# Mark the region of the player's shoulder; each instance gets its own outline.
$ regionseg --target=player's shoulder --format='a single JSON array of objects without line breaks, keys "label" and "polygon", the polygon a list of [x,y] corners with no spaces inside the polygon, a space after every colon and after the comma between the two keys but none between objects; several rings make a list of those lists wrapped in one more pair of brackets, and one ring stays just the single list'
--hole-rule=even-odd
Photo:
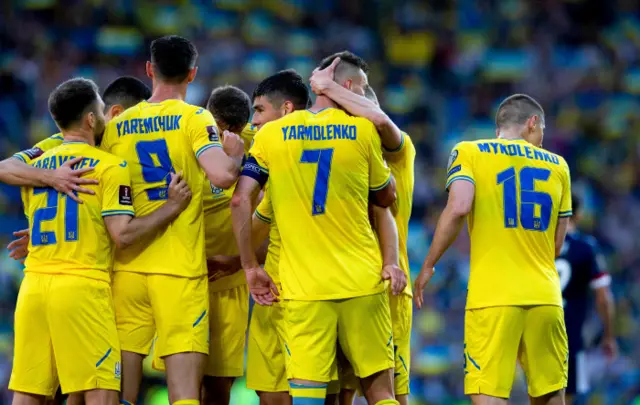
[{"label": "player's shoulder", "polygon": [[128,164],[125,160],[99,148],[95,147],[91,147],[91,149],[85,153],[86,157],[99,161],[99,164],[96,164],[96,171],[103,172],[115,167],[128,168]]},{"label": "player's shoulder", "polygon": [[188,117],[194,116],[203,117],[207,117],[212,116],[211,112],[205,108],[195,105],[187,103],[183,101],[178,101],[180,102],[176,104],[176,108],[181,112],[183,116]]},{"label": "player's shoulder", "polygon": [[455,144],[453,148],[454,152],[456,150],[467,152],[476,152],[482,150],[481,146],[490,141],[487,139],[480,139],[478,140],[471,140],[461,141]]}]

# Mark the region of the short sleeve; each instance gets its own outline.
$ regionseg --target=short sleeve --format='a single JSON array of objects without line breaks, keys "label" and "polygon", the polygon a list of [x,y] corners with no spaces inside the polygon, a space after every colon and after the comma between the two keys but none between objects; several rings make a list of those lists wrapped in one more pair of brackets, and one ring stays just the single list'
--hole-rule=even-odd
[{"label": "short sleeve", "polygon": [[265,185],[269,175],[268,144],[266,138],[268,137],[269,125],[266,125],[256,134],[253,140],[253,143],[249,151],[249,156],[243,167],[241,175],[253,178],[263,186]]},{"label": "short sleeve", "polygon": [[461,180],[467,181],[475,184],[475,181],[473,171],[473,162],[471,149],[469,147],[470,143],[459,143],[452,149],[447,166],[447,179],[445,189],[448,190],[450,186],[454,181]]},{"label": "short sleeve", "polygon": [[563,192],[561,200],[559,213],[558,216],[561,217],[568,217],[572,216],[572,206],[571,185],[570,172],[568,166],[563,159],[562,174]]},{"label": "short sleeve", "polygon": [[220,135],[215,121],[211,113],[207,110],[203,108],[199,108],[194,114],[190,116],[187,122],[187,131],[192,147],[194,153],[197,159],[205,150],[216,147],[222,147],[220,140]]},{"label": "short sleeve", "polygon": [[257,218],[266,223],[271,224],[273,215],[272,204],[268,187],[265,191],[263,198],[260,203],[256,209],[255,214]]},{"label": "short sleeve", "polygon": [[117,215],[126,215],[135,216],[133,204],[133,200],[130,176],[129,170],[124,160],[121,164],[111,166],[105,170],[99,180],[102,188],[102,217]]},{"label": "short sleeve", "polygon": [[377,191],[383,189],[390,182],[391,176],[391,172],[383,158],[382,151],[382,147],[379,135],[373,124],[370,122],[371,138],[371,147],[369,157],[369,187],[371,191]]},{"label": "short sleeve", "polygon": [[31,148],[17,153],[12,156],[22,161],[27,164],[29,164],[47,151],[56,147],[62,144],[63,138],[61,134],[55,134],[37,143]]}]

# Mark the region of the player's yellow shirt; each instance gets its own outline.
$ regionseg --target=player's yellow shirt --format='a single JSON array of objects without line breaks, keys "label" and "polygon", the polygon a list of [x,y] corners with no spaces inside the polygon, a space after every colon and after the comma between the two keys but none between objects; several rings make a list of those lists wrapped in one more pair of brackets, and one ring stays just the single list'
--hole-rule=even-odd
[{"label": "player's yellow shirt", "polygon": [[269,179],[269,191],[282,242],[279,268],[285,299],[308,300],[328,300],[361,296],[384,291],[384,285],[381,279],[381,257],[379,248],[368,218],[368,199],[370,191],[378,190],[386,186],[390,179],[390,172],[384,163],[379,136],[373,124],[364,118],[350,116],[340,109],[328,108],[315,113],[308,111],[297,111],[263,126],[256,136],[242,175],[253,177],[263,184]]},{"label": "player's yellow shirt", "polygon": [[[396,202],[390,207],[396,223],[398,231],[399,247],[399,262],[401,268],[407,276],[407,280],[411,280],[409,262],[407,250],[408,230],[412,208],[414,185],[414,167],[416,150],[409,135],[403,132],[402,143],[396,150],[383,150],[383,156],[387,163],[396,182]],[[408,295],[412,296],[411,284],[410,281],[404,291]]]},{"label": "player's yellow shirt", "polygon": [[453,181],[465,180],[475,184],[475,194],[473,208],[468,218],[468,224],[471,242],[470,274],[467,304],[467,309],[497,306],[522,305],[563,305],[558,273],[555,266],[555,234],[558,218],[571,215],[571,190],[569,169],[566,162],[562,157],[531,145],[523,140],[496,139],[459,143],[453,150],[449,160],[447,190]]},{"label": "player's yellow shirt", "polygon": [[101,145],[103,149],[125,159],[129,164],[133,188],[134,204],[138,215],[147,215],[161,206],[167,198],[167,187],[170,181],[170,173],[182,172],[192,192],[192,199],[188,208],[164,230],[157,233],[151,240],[117,251],[114,269],[132,272],[166,274],[185,277],[198,277],[206,274],[203,203],[204,177],[197,158],[206,149],[221,146],[215,121],[208,110],[177,100],[167,100],[159,103],[142,102],[130,108],[108,123]]},{"label": "player's yellow shirt", "polygon": [[55,274],[73,274],[101,280],[109,281],[113,263],[114,245],[102,217],[113,215],[134,215],[131,193],[130,175],[125,161],[85,143],[79,142],[67,142],[46,152],[30,164],[36,167],[50,169],[55,169],[70,159],[82,156],[83,160],[74,168],[95,168],[83,177],[99,180],[99,184],[85,187],[95,191],[95,195],[82,194],[83,203],[79,204],[51,188],[22,188],[22,196],[26,215],[29,221],[30,239],[25,271]]},{"label": "player's yellow shirt", "polygon": [[30,149],[24,150],[20,152],[14,154],[13,157],[21,160],[25,163],[30,164],[34,160],[39,157],[47,151],[56,147],[63,143],[63,137],[61,133],[57,133],[37,143]]},{"label": "player's yellow shirt", "polygon": [[270,225],[269,232],[269,242],[266,260],[264,266],[265,271],[267,272],[275,283],[281,284],[279,269],[281,242],[280,233],[274,215],[268,184],[267,185],[263,197],[255,212],[256,216],[262,221]]},{"label": "player's yellow shirt", "polygon": [[[235,186],[225,190],[214,186],[205,178],[203,194],[203,199],[205,230],[205,239],[206,253],[207,257],[218,255],[235,256],[239,254],[233,231],[230,204],[231,198],[234,192]],[[210,283],[209,288],[214,292],[228,290],[246,283],[246,278],[243,271],[239,271],[231,275],[224,277]],[[254,126],[248,124],[240,134],[241,139],[244,141],[245,150],[245,154],[247,154],[256,130]]]}]

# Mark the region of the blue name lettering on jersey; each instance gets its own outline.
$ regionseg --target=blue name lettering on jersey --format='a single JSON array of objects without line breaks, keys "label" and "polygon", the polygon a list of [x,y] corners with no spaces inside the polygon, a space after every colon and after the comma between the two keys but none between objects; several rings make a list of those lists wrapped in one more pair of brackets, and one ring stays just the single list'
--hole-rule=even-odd
[{"label": "blue name lettering on jersey", "polygon": [[[33,163],[32,162],[32,166],[38,168],[54,170],[63,165],[66,161],[71,160],[77,158],[74,156],[51,156],[43,159],[38,160]],[[100,161],[99,159],[83,158],[83,160],[77,163],[71,168],[75,170],[85,168],[93,168],[97,166]]]},{"label": "blue name lettering on jersey", "polygon": [[281,128],[284,141],[293,140],[321,141],[322,140],[351,140],[353,141],[357,139],[357,127],[353,125],[329,125],[321,126],[315,125],[307,126],[300,125],[296,126],[285,126]]},{"label": "blue name lettering on jersey", "polygon": [[515,144],[510,144],[506,145],[501,143],[493,142],[485,142],[483,143],[477,143],[478,147],[481,152],[486,153],[501,154],[509,156],[519,156],[534,160],[544,161],[559,165],[559,159],[556,155],[543,151],[535,149],[525,145]]},{"label": "blue name lettering on jersey", "polygon": [[119,137],[132,134],[144,134],[162,131],[172,131],[180,129],[180,121],[183,115],[168,115],[164,116],[157,116],[144,118],[136,118],[120,122],[116,124]]}]

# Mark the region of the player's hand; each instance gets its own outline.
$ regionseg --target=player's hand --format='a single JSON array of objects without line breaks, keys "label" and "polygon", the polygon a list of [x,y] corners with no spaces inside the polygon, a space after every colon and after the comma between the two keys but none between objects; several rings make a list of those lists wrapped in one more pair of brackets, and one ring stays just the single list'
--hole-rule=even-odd
[{"label": "player's hand", "polygon": [[320,70],[317,68],[314,70],[310,79],[311,88],[314,93],[318,95],[322,94],[326,89],[333,85],[335,73],[335,69],[340,62],[340,58],[335,58],[331,65],[322,70]]},{"label": "player's hand", "polygon": [[177,174],[171,173],[171,179],[170,183],[168,187],[168,203],[174,204],[179,213],[183,211],[188,207],[192,197],[192,193],[186,181],[182,177],[182,171]]},{"label": "player's hand", "polygon": [[416,279],[414,285],[414,289],[413,293],[414,297],[414,301],[418,309],[422,308],[424,302],[423,293],[425,288],[430,281],[436,270],[432,267],[425,267],[423,266],[422,270]]},{"label": "player's hand", "polygon": [[82,203],[82,200],[75,193],[95,194],[95,191],[82,187],[84,185],[98,184],[98,180],[94,179],[88,179],[82,178],[83,175],[94,170],[94,168],[85,168],[74,170],[72,167],[76,164],[82,161],[83,157],[77,157],[66,162],[57,169],[50,171],[50,174],[43,181],[48,185],[57,191],[65,194],[78,203]]},{"label": "player's hand", "polygon": [[229,156],[233,158],[238,158],[242,159],[244,155],[244,141],[236,134],[232,132],[225,130],[223,134],[222,144],[224,152]]},{"label": "player's hand", "polygon": [[604,338],[602,342],[602,348],[606,357],[609,362],[614,361],[618,354],[618,346],[616,341],[615,338]]},{"label": "player's hand", "polygon": [[403,292],[407,285],[407,279],[405,274],[399,266],[394,264],[392,265],[386,265],[383,267],[382,276],[383,280],[391,280],[391,290],[394,295],[398,295]]},{"label": "player's hand", "polygon": [[270,306],[275,302],[278,302],[279,291],[271,278],[264,269],[258,266],[254,268],[245,269],[245,273],[249,290],[255,302],[261,305]]},{"label": "player's hand", "polygon": [[239,262],[239,256],[229,256],[217,255],[207,259],[207,264],[209,281],[215,281],[221,278],[234,274],[240,270],[241,270],[241,266]]},{"label": "player's hand", "polygon": [[10,252],[9,256],[15,260],[19,260],[23,265],[28,253],[29,233],[29,229],[25,229],[19,231],[13,232],[14,237],[15,236],[19,238],[8,244],[7,248]]}]

